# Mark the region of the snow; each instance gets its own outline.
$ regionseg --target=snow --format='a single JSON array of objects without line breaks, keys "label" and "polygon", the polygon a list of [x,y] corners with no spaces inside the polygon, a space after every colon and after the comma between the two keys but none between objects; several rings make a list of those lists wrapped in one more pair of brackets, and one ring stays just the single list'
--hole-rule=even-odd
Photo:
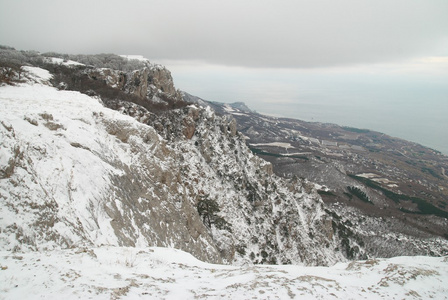
[{"label": "snow", "polygon": [[295,156],[306,155],[310,155],[313,153],[311,152],[296,152],[294,153],[283,153],[280,155],[285,156]]},{"label": "snow", "polygon": [[[110,165],[105,163],[101,157],[93,153],[100,153],[105,156],[111,150],[98,142],[99,137],[90,131],[89,123],[95,123],[92,112],[104,110],[102,106],[97,100],[76,92],[60,91],[48,86],[40,85],[24,85],[13,87],[9,86],[0,88],[1,122],[12,128],[13,138],[9,139],[3,135],[3,142],[10,141],[10,153],[16,153],[11,149],[27,150],[28,162],[30,166],[23,169],[16,167],[14,177],[9,180],[2,180],[0,187],[5,201],[21,206],[18,201],[30,201],[43,206],[52,204],[46,202],[49,194],[57,201],[60,218],[70,219],[71,211],[75,211],[78,219],[85,227],[91,229],[91,238],[100,243],[116,243],[111,236],[112,229],[103,215],[98,215],[94,222],[85,208],[95,204],[88,198],[100,199],[110,184],[109,180],[104,174],[117,174],[116,170]],[[35,217],[24,212],[13,223],[25,228],[30,219]],[[70,238],[77,239],[70,234],[72,229],[60,223],[56,223],[54,228],[61,233],[69,234]],[[104,235],[98,237],[95,229],[99,226]],[[6,226],[13,221],[3,219],[0,224]],[[11,210],[3,209],[4,216],[9,215]],[[26,172],[32,172],[39,175],[30,177]],[[5,165],[5,159],[1,159],[2,169]],[[115,113],[114,117],[122,118],[121,114]],[[85,176],[85,170],[89,170],[90,176]],[[76,201],[76,206],[71,205],[71,201]],[[13,190],[10,184],[17,185]],[[6,164],[12,160],[10,156]],[[7,191],[15,191],[8,195]],[[13,182],[18,179],[19,184]],[[71,222],[77,222],[74,218]]]},{"label": "snow", "polygon": [[23,66],[22,69],[23,70],[27,73],[26,76],[28,79],[29,83],[46,84],[51,80],[52,76],[49,71],[40,68],[27,66]]},{"label": "snow", "polygon": [[235,112],[235,111],[232,107],[228,105],[224,105],[224,107],[223,107],[226,112]]},{"label": "snow", "polygon": [[296,148],[289,143],[275,142],[271,142],[273,143],[265,143],[249,144],[252,146],[266,146],[279,147],[287,149],[294,148]]},{"label": "snow", "polygon": [[55,64],[59,64],[67,66],[84,66],[86,65],[75,61],[69,60],[65,60],[61,58],[49,57],[50,61]]},{"label": "snow", "polygon": [[0,299],[62,299],[192,299],[200,298],[215,299],[377,299],[381,298],[390,299],[419,298],[446,299],[448,288],[444,283],[448,280],[448,258],[409,257],[341,263],[331,267],[273,266],[244,266],[238,267],[204,263],[195,259],[191,255],[176,249],[168,248],[95,247],[74,249],[23,253],[0,252],[0,283]]},{"label": "snow", "polygon": [[380,177],[380,175],[373,173],[360,173],[362,174],[357,174],[357,176],[362,177],[369,179],[377,177]]},{"label": "snow", "polygon": [[[99,100],[76,92],[58,90],[45,84],[52,76],[40,68],[28,68],[32,82],[20,86],[0,86],[0,299],[45,298],[49,299],[74,298],[116,299],[120,298],[171,299],[213,298],[217,299],[282,298],[326,299],[331,298],[406,298],[417,295],[424,298],[444,298],[448,291],[442,283],[448,280],[447,258],[417,257],[342,263],[330,267],[276,266],[254,266],[240,258],[241,267],[209,264],[199,261],[189,254],[172,248],[144,248],[148,245],[174,245],[178,248],[194,241],[175,239],[175,234],[188,236],[181,219],[175,213],[185,206],[177,206],[173,199],[156,195],[168,189],[167,185],[150,185],[157,171],[164,176],[171,175],[164,170],[174,170],[179,162],[170,158],[172,149],[166,147],[156,151],[163,142],[153,129],[115,111],[105,109]],[[187,176],[182,178],[196,183],[188,186],[192,194],[199,195],[199,189],[206,190],[221,206],[221,214],[233,222],[234,239],[246,240],[270,228],[264,210],[247,210],[250,205],[234,187],[234,179],[213,181],[214,172],[201,156],[193,154],[198,150],[193,140],[188,144],[184,142],[177,145],[184,155]],[[268,165],[247,151],[247,156],[241,155],[242,148],[229,142],[244,143],[235,139],[222,142],[221,127],[211,122],[199,124],[197,131],[208,137],[210,145],[221,145],[212,152],[216,170],[236,177],[244,167],[248,183],[255,183],[256,170]],[[294,219],[299,219],[291,233],[304,236],[299,241],[311,258],[321,251],[320,262],[334,262],[338,257],[329,249],[318,249],[319,245],[308,243],[308,231],[324,212],[313,197],[294,191],[298,201],[275,204],[274,199],[268,199],[272,205],[272,214],[279,214],[279,223],[286,219],[281,212],[295,210]],[[120,177],[123,172],[137,175],[126,177],[131,182],[147,183],[147,194],[137,194],[142,209],[131,210],[128,201],[121,201],[117,186],[125,177]],[[193,254],[212,252],[212,245],[203,233],[196,241],[201,247],[189,249]],[[241,206],[258,218],[260,231],[251,231],[244,219],[254,216],[241,214]],[[238,164],[231,161],[235,148],[240,154],[240,159],[257,160],[258,164]],[[258,190],[272,189],[273,183],[282,195],[293,193],[276,181]],[[214,230],[213,234],[219,242],[226,243],[230,233]],[[165,240],[150,238],[157,230],[173,233]],[[261,251],[262,243],[252,243],[246,248],[247,253]],[[282,254],[289,258],[297,252],[282,248]],[[119,227],[112,228],[112,217],[122,222]],[[292,148],[288,143],[269,143],[274,146]],[[213,114],[208,107],[203,114],[211,118]],[[11,175],[7,175],[10,166],[16,167]],[[174,233],[174,222],[182,223]],[[137,212],[144,221],[137,224]],[[268,236],[273,240],[279,237],[279,233]],[[125,190],[127,198],[133,191]],[[131,244],[139,247],[119,247]],[[26,240],[32,245],[25,248]],[[309,258],[308,263],[316,263]]]},{"label": "snow", "polygon": [[120,56],[129,60],[136,60],[144,62],[149,62],[149,60],[143,56],[141,55],[120,55]]},{"label": "snow", "polygon": [[[185,193],[179,174],[177,155],[152,127],[138,122],[133,118],[104,107],[99,99],[76,92],[58,90],[48,85],[38,84],[36,75],[45,71],[35,69],[27,83],[0,87],[0,249],[11,251],[43,250],[95,245],[146,246],[151,245],[166,246],[173,245],[205,260],[216,262],[220,260],[209,236],[194,240],[185,224],[186,214],[196,212],[189,199],[178,192]],[[193,215],[193,221],[199,220],[199,216]],[[167,179],[164,184],[160,181],[162,177]]]},{"label": "snow", "polygon": [[333,146],[337,147],[338,145],[338,143],[333,141],[323,140],[322,141],[322,145],[325,146]]},{"label": "snow", "polygon": [[[0,94],[0,249],[10,249],[26,246],[15,237],[17,233],[25,235],[33,249],[50,249],[66,244],[82,244],[89,241],[99,245],[103,244],[114,245],[123,244],[118,241],[116,232],[111,223],[111,218],[103,209],[106,203],[113,200],[116,183],[111,182],[113,178],[122,177],[124,170],[119,166],[131,163],[139,158],[139,152],[133,148],[141,147],[141,153],[154,153],[160,140],[153,129],[115,111],[106,109],[99,100],[77,92],[69,91],[60,91],[42,83],[52,77],[47,71],[37,68],[27,67],[29,82],[25,84],[0,87]],[[112,135],[115,127],[121,129],[120,134],[130,133],[126,144],[120,141],[118,136]],[[147,140],[145,144],[138,142],[143,136]],[[140,231],[136,230],[136,241],[140,238]]]}]

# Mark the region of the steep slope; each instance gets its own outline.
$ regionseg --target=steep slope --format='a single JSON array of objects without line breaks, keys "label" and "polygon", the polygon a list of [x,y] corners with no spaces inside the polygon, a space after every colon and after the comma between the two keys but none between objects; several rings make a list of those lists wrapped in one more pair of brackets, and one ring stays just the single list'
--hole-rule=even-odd
[{"label": "steep slope", "polygon": [[202,105],[211,106],[218,114],[231,116],[237,120],[237,129],[245,135],[247,144],[255,154],[272,163],[274,173],[286,178],[303,177],[315,183],[327,209],[346,219],[346,224],[363,242],[366,253],[371,256],[380,257],[389,257],[401,255],[448,255],[448,213],[446,205],[448,182],[444,176],[444,170],[448,168],[448,157],[426,147],[370,130],[344,127],[333,124],[314,123],[291,119],[272,117],[255,113],[235,105],[206,101],[190,95],[190,101],[201,101]]},{"label": "steep slope", "polygon": [[[311,184],[296,178],[286,182],[274,175],[270,164],[253,155],[236,129],[236,120],[217,116],[209,109],[183,104],[183,108],[152,113],[141,105],[118,99],[103,98],[105,102],[124,113],[133,115],[137,120],[105,108],[97,96],[92,97],[75,92],[58,90],[48,85],[54,80],[48,72],[40,68],[26,67],[22,70],[29,77],[28,82],[17,86],[4,86],[0,88],[1,114],[1,175],[0,188],[2,216],[0,234],[2,249],[15,250],[77,247],[86,245],[147,246],[169,246],[184,250],[203,260],[212,262],[295,263],[326,265],[363,254],[355,237],[348,237],[341,224],[324,210],[322,201]],[[109,74],[104,68],[99,74]]]},{"label": "steep slope", "polygon": [[[205,101],[202,107],[181,100],[167,69],[149,64],[146,60],[125,65],[120,69],[105,68],[102,61],[97,67],[85,65],[93,58],[86,56],[82,62],[33,55],[26,65],[4,63],[0,55],[0,253],[0,279],[2,296],[7,298],[40,297],[156,298],[203,297],[238,298],[303,297],[312,299],[334,297],[426,297],[443,298],[447,291],[443,286],[448,273],[446,258],[415,257],[346,262],[350,259],[366,258],[374,253],[365,239],[381,226],[379,241],[388,245],[409,247],[413,242],[389,233],[389,223],[364,222],[375,219],[341,209],[338,203],[323,204],[321,196],[332,192],[328,188],[296,176],[282,178],[275,175],[273,165],[257,156],[248,147],[235,119],[252,112],[240,103],[222,106],[222,112],[235,116],[217,115]],[[433,255],[446,253],[446,242],[427,238],[417,249]],[[255,120],[268,130],[260,134],[279,136],[272,124],[286,124],[270,118],[261,117]],[[291,145],[280,140],[266,141],[259,140],[256,146],[263,149],[282,148],[287,151]],[[242,267],[205,264],[178,250],[166,248],[181,249],[206,262],[238,264]],[[244,129],[244,134],[258,136],[258,127]],[[296,264],[292,266],[255,266],[251,264]],[[334,265],[328,268],[316,267],[308,268],[297,265]],[[289,158],[302,159],[297,153]],[[123,59],[112,57],[122,65]]]},{"label": "steep slope", "polygon": [[[25,248],[36,249],[90,245],[145,246],[152,245],[177,247],[193,254],[203,260],[221,262],[220,256],[196,211],[185,194],[177,164],[178,154],[151,128],[119,113],[104,108],[98,100],[76,92],[58,91],[52,87],[37,84],[12,87],[0,87],[1,117],[1,174],[0,188],[2,217],[1,222],[1,239],[2,249],[16,250]],[[42,69],[29,69],[34,72],[45,73]]]},{"label": "steep slope", "polygon": [[125,72],[123,71],[107,68],[93,68],[85,69],[84,72],[91,80],[104,80],[106,84],[116,89],[123,91],[128,94],[133,95],[142,99],[146,99],[154,104],[159,104],[162,106],[169,106],[170,103],[183,101],[181,94],[174,86],[173,80],[170,72],[163,66],[149,63],[149,61],[145,61],[146,66],[144,68]]},{"label": "steep slope", "polygon": [[245,145],[244,137],[235,130],[237,125],[234,119],[218,117],[209,109],[191,105],[182,109],[168,110],[154,114],[138,104],[115,99],[104,101],[107,105],[154,127],[183,157],[179,162],[184,174],[192,204],[198,208],[198,212],[209,229],[223,258],[229,262],[242,259],[248,260],[254,263],[286,263],[331,264],[346,257],[353,258],[364,255],[358,240],[339,218],[333,220],[334,214],[329,215],[325,210],[319,196],[313,188],[313,184],[295,178],[285,182],[273,174],[271,165],[255,156]]},{"label": "steep slope", "polygon": [[[343,252],[335,251],[339,246],[340,240],[334,237],[332,219],[324,210],[320,198],[310,184],[297,178],[286,182],[274,175],[270,164],[254,155],[247,147],[241,134],[236,131],[235,119],[218,117],[210,110],[190,106],[181,110],[167,112],[150,121],[157,128],[163,128],[161,134],[171,141],[171,145],[183,155],[182,169],[187,182],[194,182],[187,189],[197,205],[205,201],[216,204],[221,211],[215,214],[223,219],[230,226],[210,226],[213,237],[225,258],[230,262],[240,255],[256,263],[287,263],[328,264],[343,259]],[[189,135],[188,124],[195,124],[194,135]]]}]

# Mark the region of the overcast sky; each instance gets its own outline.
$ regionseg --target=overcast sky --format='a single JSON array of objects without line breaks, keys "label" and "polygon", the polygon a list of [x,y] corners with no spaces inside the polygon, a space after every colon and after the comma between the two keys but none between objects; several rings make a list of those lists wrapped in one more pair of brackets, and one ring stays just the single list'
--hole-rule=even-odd
[{"label": "overcast sky", "polygon": [[[154,62],[164,64],[171,70],[177,87],[206,99],[225,102],[244,101],[259,111],[292,117],[306,118],[300,111],[305,105],[320,103],[354,105],[360,100],[378,105],[385,99],[390,102],[405,103],[403,99],[416,102],[430,100],[448,103],[448,0],[442,0],[337,0],[237,0],[216,1],[212,0],[109,0],[105,1],[87,0],[66,1],[60,0],[0,0],[0,44],[11,46],[21,50],[55,51],[65,53],[96,53],[141,54]],[[308,111],[309,118],[328,118],[320,121],[341,122],[328,116],[317,116]]]},{"label": "overcast sky", "polygon": [[402,61],[418,57],[448,55],[448,1],[419,0],[414,1],[374,0],[370,1],[346,0],[305,1],[297,0],[229,0],[225,1],[205,0],[119,0],[98,1],[92,0],[63,1],[59,0],[0,0],[0,39],[3,44],[8,44],[20,49],[48,50],[72,53],[90,53],[107,52],[143,54],[154,60],[194,60],[212,64],[254,67],[317,67],[378,62]]}]

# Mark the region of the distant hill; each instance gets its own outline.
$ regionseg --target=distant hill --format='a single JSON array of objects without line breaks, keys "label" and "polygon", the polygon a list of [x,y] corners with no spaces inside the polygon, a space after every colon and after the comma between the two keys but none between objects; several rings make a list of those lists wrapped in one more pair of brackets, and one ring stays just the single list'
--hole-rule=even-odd
[{"label": "distant hill", "polygon": [[205,102],[219,114],[231,116],[237,120],[237,128],[246,138],[246,142],[253,153],[273,164],[274,173],[285,178],[305,178],[314,182],[328,209],[335,211],[341,216],[346,217],[354,226],[353,230],[361,233],[366,249],[370,249],[372,254],[384,257],[394,256],[398,253],[404,255],[446,253],[448,249],[443,245],[434,253],[433,243],[441,239],[445,245],[448,234],[448,178],[445,170],[448,170],[448,157],[435,150],[410,142],[370,130],[339,126],[335,124],[316,123],[284,118],[277,118],[259,114],[234,105],[214,102]]}]

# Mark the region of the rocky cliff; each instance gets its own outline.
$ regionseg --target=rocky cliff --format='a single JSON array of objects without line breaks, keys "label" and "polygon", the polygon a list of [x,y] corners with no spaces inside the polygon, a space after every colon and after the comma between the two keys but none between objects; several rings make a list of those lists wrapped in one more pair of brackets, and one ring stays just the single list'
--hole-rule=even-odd
[{"label": "rocky cliff", "polygon": [[158,65],[148,64],[148,66],[142,69],[125,72],[123,71],[106,68],[96,68],[84,70],[85,72],[92,80],[101,80],[111,87],[123,91],[128,94],[157,103],[168,105],[169,100],[174,102],[183,101],[180,91],[175,89],[171,73],[164,66]]},{"label": "rocky cliff", "polygon": [[[313,184],[298,178],[284,180],[273,174],[271,165],[253,154],[245,144],[243,136],[237,131],[234,118],[217,116],[211,109],[182,102],[169,74],[164,68],[152,67],[127,72],[80,66],[60,66],[75,79],[71,82],[61,82],[62,71],[53,74],[41,68],[21,67],[28,80],[15,86],[0,86],[0,101],[2,105],[0,133],[1,152],[0,169],[0,192],[2,217],[0,221],[0,246],[6,250],[30,250],[79,247],[90,245],[149,246],[175,247],[188,252],[200,259],[211,262],[246,263],[301,263],[309,265],[328,265],[352,257],[363,256],[362,247],[337,216],[325,210],[322,201]],[[90,96],[73,91],[55,89],[52,85],[69,89],[76,86],[78,80],[98,89],[86,91]],[[151,111],[147,102],[164,101],[165,110]],[[57,71],[54,66],[43,64],[51,72]],[[176,102],[179,108],[169,109]],[[104,104],[119,111],[108,109]],[[128,99],[123,95],[133,95]]]}]

